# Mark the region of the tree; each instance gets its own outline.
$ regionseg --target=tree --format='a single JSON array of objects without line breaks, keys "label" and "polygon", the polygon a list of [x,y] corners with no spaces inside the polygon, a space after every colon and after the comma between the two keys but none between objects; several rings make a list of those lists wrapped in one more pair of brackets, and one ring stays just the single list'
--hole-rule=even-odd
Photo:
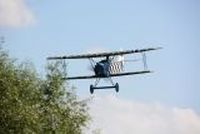
[{"label": "tree", "polygon": [[15,61],[9,57],[8,53],[0,49],[0,113],[0,133],[4,133],[8,134],[13,133],[18,134],[37,133],[45,133],[52,134],[57,133],[62,134],[78,134],[82,133],[82,128],[86,126],[90,118],[88,113],[87,100],[79,100],[72,88],[62,80],[63,72],[62,64],[59,62],[52,64],[47,65],[47,76],[43,79],[38,75],[31,64],[27,63],[22,63],[17,66]]}]

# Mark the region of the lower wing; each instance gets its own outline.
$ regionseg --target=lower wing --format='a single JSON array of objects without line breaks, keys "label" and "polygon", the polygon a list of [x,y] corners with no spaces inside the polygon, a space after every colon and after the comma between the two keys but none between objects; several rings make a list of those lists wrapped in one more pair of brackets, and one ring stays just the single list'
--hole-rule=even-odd
[{"label": "lower wing", "polygon": [[111,74],[107,77],[101,77],[94,75],[88,76],[84,76],[70,77],[66,77],[62,79],[66,80],[70,80],[81,79],[86,79],[101,78],[106,78],[113,77],[124,76],[131,75],[142,74],[151,73],[153,72],[146,70],[148,71],[141,71],[131,72],[119,73],[115,74]]}]

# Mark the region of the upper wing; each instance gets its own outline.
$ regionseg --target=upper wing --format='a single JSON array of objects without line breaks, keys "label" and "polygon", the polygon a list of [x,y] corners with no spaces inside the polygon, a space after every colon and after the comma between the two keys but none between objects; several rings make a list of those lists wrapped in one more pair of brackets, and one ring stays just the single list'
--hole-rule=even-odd
[{"label": "upper wing", "polygon": [[151,73],[153,72],[146,70],[148,71],[143,71],[129,72],[114,74],[112,74],[108,77],[99,77],[95,75],[88,76],[84,76],[70,77],[63,78],[64,80],[68,80],[81,79],[86,79],[99,78],[103,78],[116,77],[120,76],[133,75],[140,74]]},{"label": "upper wing", "polygon": [[98,53],[88,54],[72,55],[66,56],[62,56],[50,57],[46,58],[49,60],[64,59],[78,59],[91,58],[106,57],[118,55],[130,54],[135,53],[140,53],[148,51],[157,50],[162,48],[160,47],[156,47],[158,48],[148,48],[142,49],[130,50],[122,51],[106,52]]}]

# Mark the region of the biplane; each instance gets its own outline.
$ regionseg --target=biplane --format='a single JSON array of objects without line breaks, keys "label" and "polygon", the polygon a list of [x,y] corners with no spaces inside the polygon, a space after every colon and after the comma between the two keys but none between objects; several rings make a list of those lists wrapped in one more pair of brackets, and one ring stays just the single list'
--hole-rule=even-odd
[{"label": "biplane", "polygon": [[[113,82],[112,77],[117,77],[130,75],[145,74],[153,72],[149,70],[148,71],[147,65],[145,52],[161,49],[161,47],[156,47],[158,48],[151,48],[139,49],[123,51],[104,52],[98,53],[93,53],[76,55],[60,56],[51,57],[47,57],[47,60],[56,60],[75,59],[89,59],[90,63],[91,66],[94,73],[94,75],[83,76],[67,77],[62,78],[65,80],[88,79],[96,79],[94,85],[90,85],[90,93],[93,94],[94,92],[94,90],[101,89],[115,89],[116,92],[119,92],[119,84]],[[142,59],[144,67],[142,70],[143,71],[125,72],[124,69],[124,65],[125,61],[124,59],[124,55],[133,54],[135,54],[138,53],[142,55]],[[111,85],[109,86],[98,86],[100,79],[108,79]],[[99,60],[97,62],[97,59],[101,59]]]}]

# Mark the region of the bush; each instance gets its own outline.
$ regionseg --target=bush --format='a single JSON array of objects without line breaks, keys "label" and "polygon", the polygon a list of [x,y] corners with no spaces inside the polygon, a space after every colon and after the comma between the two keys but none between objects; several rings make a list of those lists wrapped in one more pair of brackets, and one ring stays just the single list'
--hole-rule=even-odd
[{"label": "bush", "polygon": [[37,74],[32,65],[25,63],[19,64],[21,65],[16,65],[14,60],[9,58],[9,56],[4,50],[0,49],[0,102],[0,133],[11,134],[41,133],[78,134],[82,133],[82,128],[86,126],[89,119],[88,109],[87,104],[87,100],[79,100],[75,93],[73,91],[62,79],[63,69],[60,62],[55,62],[57,63],[47,65],[47,74],[44,80]]}]

